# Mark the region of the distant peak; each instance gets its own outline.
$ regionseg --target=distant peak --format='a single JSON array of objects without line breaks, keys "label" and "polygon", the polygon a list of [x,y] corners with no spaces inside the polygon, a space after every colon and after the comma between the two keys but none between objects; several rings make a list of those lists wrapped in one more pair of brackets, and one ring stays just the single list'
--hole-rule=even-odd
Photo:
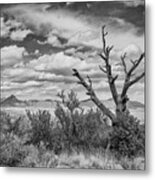
[{"label": "distant peak", "polygon": [[11,98],[16,98],[16,96],[12,94],[13,95],[8,96]]},{"label": "distant peak", "polygon": [[5,99],[17,100],[16,96],[12,94],[13,95],[11,95],[7,98]]},{"label": "distant peak", "polygon": [[11,95],[5,99],[4,98],[3,103],[7,103],[7,104],[19,102],[21,101],[17,99],[15,95],[11,94],[13,95]]}]

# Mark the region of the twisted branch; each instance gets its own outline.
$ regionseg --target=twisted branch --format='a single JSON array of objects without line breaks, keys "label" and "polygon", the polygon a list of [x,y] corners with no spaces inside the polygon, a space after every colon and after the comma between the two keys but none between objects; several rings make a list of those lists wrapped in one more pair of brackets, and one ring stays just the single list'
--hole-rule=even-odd
[{"label": "twisted branch", "polygon": [[102,35],[103,49],[103,53],[100,53],[99,55],[105,63],[105,69],[103,69],[100,65],[101,72],[102,70],[105,74],[106,73],[108,79],[109,85],[111,92],[113,98],[116,105],[118,104],[117,99],[118,94],[117,91],[116,87],[115,82],[118,77],[118,75],[114,76],[112,74],[111,66],[109,62],[109,57],[110,53],[113,48],[113,46],[106,46],[106,41],[105,36],[109,33],[105,32],[105,26],[103,26],[102,29]]},{"label": "twisted branch", "polygon": [[77,77],[79,81],[78,83],[82,85],[86,88],[87,92],[86,94],[90,96],[91,100],[96,104],[98,108],[102,110],[105,115],[107,115],[114,123],[115,119],[116,119],[114,114],[103,104],[101,102],[96,95],[92,87],[92,82],[89,76],[87,76],[88,80],[88,84],[84,79],[79,73],[77,70],[78,69],[73,69],[73,76],[76,76]]},{"label": "twisted branch", "polygon": [[[132,66],[129,71],[125,70],[125,77],[124,85],[122,90],[121,97],[125,96],[127,92],[130,87],[141,79],[145,76],[145,72],[143,72],[139,75],[135,77],[133,76],[135,76],[135,73],[133,73],[136,69],[145,56],[145,55],[143,52],[138,59],[134,61],[132,60],[130,60],[132,64]],[[126,68],[125,60],[126,56],[122,57],[124,58],[121,57],[122,62],[124,69]],[[130,77],[134,77],[134,79],[133,80],[129,80],[132,78]]]}]

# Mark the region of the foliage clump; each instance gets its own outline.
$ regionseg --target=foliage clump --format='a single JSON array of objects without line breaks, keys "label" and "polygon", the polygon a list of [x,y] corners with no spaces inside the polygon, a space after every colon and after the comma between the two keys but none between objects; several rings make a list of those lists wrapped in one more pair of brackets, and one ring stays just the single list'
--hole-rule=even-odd
[{"label": "foliage clump", "polygon": [[20,124],[22,120],[22,118],[18,118],[18,119],[13,121],[11,117],[6,113],[1,111],[0,130],[0,166],[9,166],[11,167],[18,166],[25,157],[26,156],[25,151],[23,145],[23,132],[21,128],[20,129]]},{"label": "foliage clump", "polygon": [[118,124],[117,125],[113,127],[113,131],[110,134],[110,139],[111,147],[110,147],[112,151],[117,153],[117,156],[122,156],[135,157],[140,155],[144,156],[145,152],[145,128],[144,124],[140,124],[140,122],[136,118],[129,114],[124,114],[124,115],[120,117],[122,118],[118,120]]},{"label": "foliage clump", "polygon": [[98,110],[89,109],[87,112],[84,112],[84,109],[80,107],[80,104],[76,94],[72,91],[67,95],[66,96],[62,90],[61,94],[57,94],[61,98],[61,102],[57,102],[57,106],[55,112],[55,114],[58,119],[63,135],[63,139],[64,145],[67,149],[71,150],[74,149],[87,150],[91,150],[97,148],[106,146],[105,145],[105,138],[103,134],[104,134],[106,130],[106,126],[104,122],[105,121],[101,121],[101,112]]},{"label": "foliage clump", "polygon": [[28,143],[31,144],[38,146],[39,146],[41,142],[44,142],[46,146],[48,144],[50,139],[51,133],[51,120],[50,122],[51,116],[49,112],[44,110],[44,111],[39,110],[38,112],[34,113],[27,110],[27,116],[31,124],[31,129],[30,131],[31,137]]}]

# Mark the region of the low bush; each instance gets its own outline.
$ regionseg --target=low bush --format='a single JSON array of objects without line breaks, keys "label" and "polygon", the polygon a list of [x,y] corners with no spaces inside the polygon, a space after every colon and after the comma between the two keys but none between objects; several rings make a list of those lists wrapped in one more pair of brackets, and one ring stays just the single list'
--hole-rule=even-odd
[{"label": "low bush", "polygon": [[26,133],[25,130],[26,130],[23,126],[24,121],[23,117],[20,117],[16,119],[13,119],[10,115],[5,112],[1,111],[0,126],[0,166],[8,166],[13,167],[17,166],[22,162],[26,155],[26,151],[24,149],[24,141]]},{"label": "low bush", "polygon": [[110,134],[111,149],[112,151],[117,153],[117,156],[124,156],[133,157],[141,155],[139,156],[144,156],[145,152],[145,130],[144,123],[142,126],[140,123],[136,118],[129,114],[124,114],[119,121],[118,125],[113,127],[113,131]]},{"label": "low bush", "polygon": [[0,166],[5,166],[14,167],[19,166],[26,156],[26,153],[24,149],[24,146],[20,138],[12,133],[8,133],[4,134],[5,133],[1,134],[0,145]]},{"label": "low bush", "polygon": [[101,112],[97,109],[95,110],[91,109],[84,113],[84,109],[82,109],[76,95],[72,90],[70,93],[66,95],[65,95],[63,91],[62,93],[57,95],[61,98],[61,102],[57,102],[57,106],[55,112],[55,114],[57,118],[60,125],[60,128],[62,132],[63,136],[63,142],[66,149],[71,150],[83,150],[90,151],[96,148],[103,147],[105,147],[105,143],[107,139],[108,138],[104,136],[106,130],[107,130],[103,120],[102,122],[101,119]]},{"label": "low bush", "polygon": [[26,113],[31,125],[31,128],[29,132],[30,134],[30,140],[25,144],[32,144],[38,146],[39,146],[41,142],[45,142],[43,143],[47,146],[49,144],[51,136],[52,127],[51,116],[49,112],[44,110],[44,111],[39,110],[38,112],[34,113],[27,110]]}]

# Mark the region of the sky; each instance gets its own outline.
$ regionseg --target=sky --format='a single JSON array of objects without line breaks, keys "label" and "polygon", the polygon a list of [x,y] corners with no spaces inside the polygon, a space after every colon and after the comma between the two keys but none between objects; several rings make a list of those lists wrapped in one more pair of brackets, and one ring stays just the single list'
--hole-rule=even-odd
[{"label": "sky", "polygon": [[[119,77],[116,83],[118,92],[121,92],[124,80],[124,72],[120,60],[120,56],[127,52],[126,63],[129,69],[131,65],[130,60],[137,59],[144,50],[144,38],[145,8],[143,0],[131,1],[124,1],[90,2],[73,2],[29,4],[8,4],[0,5],[1,9],[1,38],[0,42],[1,54],[1,93],[2,97],[6,97],[12,94],[16,95],[19,99],[56,99],[56,94],[62,90],[74,90],[80,99],[87,99],[86,91],[82,86],[78,85],[76,77],[72,76],[72,69],[76,67],[83,77],[89,75],[92,80],[94,89],[97,95],[103,100],[111,98],[111,95],[105,74],[99,70],[99,65],[104,64],[98,53],[102,51],[101,27],[105,25],[108,32],[106,39],[107,45],[115,45],[110,55],[110,62],[112,66],[113,74],[118,74]],[[136,100],[144,103],[144,78],[130,89],[128,95],[131,100]],[[136,71],[137,75],[144,71],[144,60]]]}]

